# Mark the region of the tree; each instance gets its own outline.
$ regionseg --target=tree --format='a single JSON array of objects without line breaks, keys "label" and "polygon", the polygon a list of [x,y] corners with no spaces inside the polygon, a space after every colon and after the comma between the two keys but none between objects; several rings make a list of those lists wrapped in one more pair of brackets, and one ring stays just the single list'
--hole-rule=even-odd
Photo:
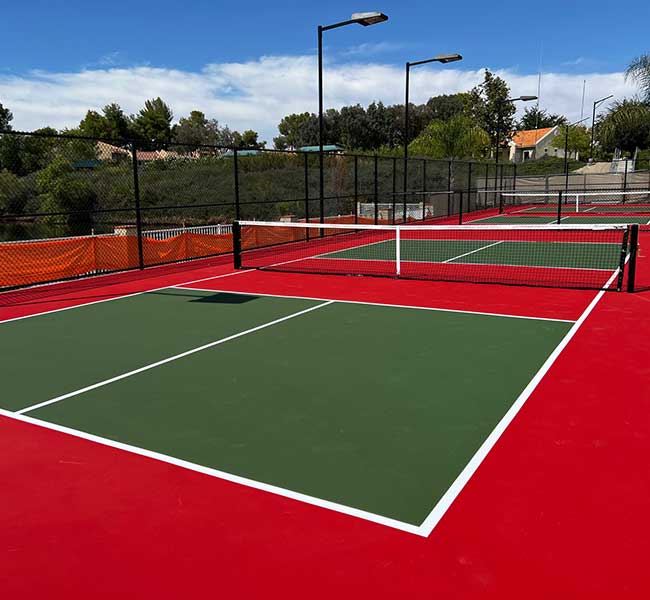
[{"label": "tree", "polygon": [[236,132],[234,133],[235,141],[235,146],[243,148],[263,148],[267,142],[263,141],[261,143],[258,139],[259,134],[252,130],[247,130],[242,133]]},{"label": "tree", "polygon": [[600,146],[605,150],[610,152],[619,149],[632,153],[638,148],[643,149],[650,148],[650,105],[639,100],[624,100],[620,102],[615,102],[597,124],[596,132]]},{"label": "tree", "polygon": [[524,109],[524,113],[517,126],[519,130],[532,130],[542,128],[547,128],[567,124],[567,118],[561,115],[549,113],[545,110],[536,106]]},{"label": "tree", "polygon": [[437,120],[430,123],[427,127],[409,146],[410,151],[415,155],[421,155],[439,159],[457,159],[478,158],[483,156],[489,151],[490,145],[489,135],[469,117],[463,114],[458,114],[447,121]]},{"label": "tree", "polygon": [[274,138],[275,147],[279,149],[295,149],[309,144],[310,140],[306,140],[303,129],[313,116],[308,112],[286,115],[278,125],[278,129],[280,136]]},{"label": "tree", "polygon": [[496,145],[497,135],[504,145],[514,127],[514,117],[516,109],[513,103],[507,101],[510,91],[506,82],[486,69],[484,76],[484,81],[469,92],[468,101],[466,112],[476,123],[483,130],[489,135],[492,147]]},{"label": "tree", "polygon": [[0,130],[11,130],[11,127],[10,123],[13,119],[13,115],[9,109],[4,107],[0,102]]},{"label": "tree", "polygon": [[[579,125],[577,126],[569,127],[568,146],[569,153],[576,157],[587,152],[589,148],[591,139],[589,131],[586,127]],[[566,130],[568,125],[565,125],[562,130],[561,134],[554,137],[551,143],[552,147],[564,150],[566,142]]]},{"label": "tree", "polygon": [[88,137],[117,140],[126,139],[134,136],[128,119],[118,104],[113,103],[105,106],[102,110],[102,114],[92,110],[87,111],[86,115],[79,125],[80,134]]},{"label": "tree", "polygon": [[147,142],[151,142],[157,145],[166,145],[171,141],[172,133],[171,125],[173,118],[173,113],[170,107],[159,97],[146,101],[144,106],[136,116],[132,117],[132,121],[134,130],[142,141]]},{"label": "tree", "polygon": [[460,113],[464,112],[468,99],[466,93],[458,93],[456,94],[435,96],[430,98],[425,105],[428,113],[429,121],[434,120],[448,120]]},{"label": "tree", "polygon": [[24,207],[29,197],[28,189],[23,179],[6,170],[0,171],[0,214],[10,214],[15,215],[20,214],[24,211]]},{"label": "tree", "polygon": [[181,118],[178,124],[173,127],[173,133],[174,141],[177,143],[195,147],[199,145],[218,145],[220,142],[220,135],[221,131],[217,120],[213,119],[207,119],[204,113],[197,110],[193,110],[188,117]]},{"label": "tree", "polygon": [[627,68],[625,74],[626,78],[629,78],[639,85],[641,93],[642,99],[646,102],[650,103],[650,54],[643,54],[633,60]]}]

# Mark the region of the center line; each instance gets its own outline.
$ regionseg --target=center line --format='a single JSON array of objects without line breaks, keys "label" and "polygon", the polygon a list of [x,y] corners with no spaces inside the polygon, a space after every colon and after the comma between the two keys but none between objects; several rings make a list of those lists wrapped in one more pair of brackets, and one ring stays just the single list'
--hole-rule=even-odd
[{"label": "center line", "polygon": [[504,242],[504,240],[501,240],[481,247],[465,253],[451,258],[441,262],[444,264],[472,254],[488,248],[495,246]]},{"label": "center line", "polygon": [[18,414],[23,414],[67,399],[121,380],[182,358],[243,336],[266,328],[321,308],[336,302],[334,300],[330,300],[317,305],[269,322],[232,335],[167,358],[111,378],[37,404],[15,411]]}]

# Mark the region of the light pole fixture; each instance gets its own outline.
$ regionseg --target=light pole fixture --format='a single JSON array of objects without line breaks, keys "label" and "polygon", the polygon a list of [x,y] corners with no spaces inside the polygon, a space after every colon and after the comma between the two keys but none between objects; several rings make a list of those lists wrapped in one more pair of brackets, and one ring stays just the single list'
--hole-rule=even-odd
[{"label": "light pole fixture", "polygon": [[565,192],[568,191],[569,174],[568,169],[568,152],[569,132],[570,128],[583,122],[589,119],[589,117],[586,117],[579,120],[569,124],[565,125],[565,135],[564,158],[565,184]]},{"label": "light pole fixture", "polygon": [[501,100],[497,100],[497,117],[496,138],[495,161],[495,183],[494,187],[495,193],[495,201],[496,199],[496,194],[498,186],[499,149],[501,117],[502,113],[502,106],[507,103],[514,103],[518,101],[526,102],[530,101],[537,100],[538,96],[528,95],[523,95],[521,96],[512,98],[508,98]]},{"label": "light pole fixture", "polygon": [[403,220],[406,221],[406,199],[408,179],[407,173],[408,167],[409,122],[409,97],[410,67],[436,62],[445,64],[462,60],[463,57],[459,54],[438,54],[434,58],[412,62],[406,62],[405,77],[405,114],[404,137],[404,157],[403,180],[403,188],[404,196],[403,200],[404,208]]},{"label": "light pole fixture", "polygon": [[596,116],[596,110],[597,106],[614,96],[612,94],[600,99],[593,102],[592,121],[592,128],[590,146],[590,156],[589,161],[592,162],[593,160],[593,152],[595,140],[595,132],[596,124],[595,120]]},{"label": "light pole fixture", "polygon": [[[320,222],[324,223],[324,173],[323,140],[324,134],[323,127],[323,32],[338,28],[352,24],[358,24],[365,27],[383,22],[388,20],[388,16],[380,12],[362,12],[358,13],[354,13],[349,20],[324,26],[318,25],[318,83],[319,105],[319,177],[320,189],[319,193],[320,209]],[[323,235],[323,229],[320,234]]]}]

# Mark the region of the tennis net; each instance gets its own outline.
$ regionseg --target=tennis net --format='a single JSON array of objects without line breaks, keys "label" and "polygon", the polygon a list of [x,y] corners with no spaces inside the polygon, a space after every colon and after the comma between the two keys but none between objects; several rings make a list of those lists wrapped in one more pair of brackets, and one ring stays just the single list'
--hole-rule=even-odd
[{"label": "tennis net", "polygon": [[289,272],[379,276],[448,281],[594,289],[623,289],[626,259],[630,254],[630,230],[639,226],[616,225],[468,225],[464,226],[307,224],[300,222],[289,223],[242,221],[234,225],[235,266]]},{"label": "tennis net", "polygon": [[634,217],[633,221],[646,224],[650,219],[650,190],[632,190],[624,191],[603,190],[597,191],[513,192],[504,192],[500,194],[500,211],[516,216],[529,217],[536,214],[544,215],[551,214],[559,217],[571,215],[574,217],[582,215],[618,218],[625,217]]}]

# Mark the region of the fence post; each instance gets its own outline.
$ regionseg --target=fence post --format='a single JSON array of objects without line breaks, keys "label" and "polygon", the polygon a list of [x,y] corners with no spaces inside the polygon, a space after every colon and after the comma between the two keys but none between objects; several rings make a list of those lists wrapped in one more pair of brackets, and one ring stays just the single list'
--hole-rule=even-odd
[{"label": "fence post", "polygon": [[628,169],[628,160],[626,157],[625,162],[624,174],[623,185],[623,191],[627,191],[627,187]]},{"label": "fence post", "polygon": [[458,193],[460,194],[459,209],[459,217],[458,224],[461,225],[463,224],[463,192],[462,190]]},{"label": "fence post", "polygon": [[558,197],[557,218],[557,224],[561,224],[562,212],[562,205],[563,193],[561,189],[558,193]]},{"label": "fence post", "polygon": [[240,220],[240,196],[239,183],[238,160],[238,152],[236,147],[233,152],[234,176],[235,207],[235,220]]},{"label": "fence post", "polygon": [[239,222],[235,221],[232,226],[233,242],[234,269],[241,269],[242,262],[241,259],[241,227]]},{"label": "fence post", "polygon": [[356,154],[354,157],[354,223],[358,225],[358,204],[359,206],[358,197],[358,157]]},{"label": "fence post", "polygon": [[375,153],[374,158],[374,225],[378,224],[378,157]]},{"label": "fence post", "polygon": [[396,165],[397,161],[396,157],[393,157],[392,174],[392,203],[391,207],[392,213],[392,224],[395,224],[396,194]]},{"label": "fence post", "polygon": [[[447,191],[450,192],[452,191],[452,160],[448,160],[448,180]],[[447,215],[448,217],[452,215],[451,208],[451,193],[448,193],[448,211]]]},{"label": "fence post", "polygon": [[136,230],[138,253],[138,264],[140,269],[144,269],[144,259],[143,250],[142,231],[141,208],[140,202],[139,179],[137,156],[136,144],[132,141],[131,148],[132,163],[134,184],[134,195],[136,218]]},{"label": "fence post", "polygon": [[513,180],[512,191],[514,192],[516,191],[517,179],[517,162],[513,163]]},{"label": "fence post", "polygon": [[[468,193],[468,210],[469,210],[471,206],[472,180],[472,168],[473,164],[472,162],[468,162],[468,187],[467,185]],[[478,204],[478,200],[476,197],[475,199],[475,207],[476,209]]]},{"label": "fence post", "polygon": [[426,198],[427,186],[426,173],[427,163],[426,159],[422,159],[423,163],[423,168],[422,193],[423,191],[422,200],[423,207],[422,212],[422,219],[424,222],[425,218],[426,210]]},{"label": "fence post", "polygon": [[[308,159],[308,153],[304,152],[304,181],[305,203],[305,221],[308,225],[309,221],[309,182]],[[309,240],[310,233],[310,229],[306,227],[306,239]]]},{"label": "fence post", "polygon": [[631,293],[635,291],[635,282],[637,259],[638,242],[639,224],[634,224],[630,226],[629,249],[628,279],[627,280],[627,292]]}]

